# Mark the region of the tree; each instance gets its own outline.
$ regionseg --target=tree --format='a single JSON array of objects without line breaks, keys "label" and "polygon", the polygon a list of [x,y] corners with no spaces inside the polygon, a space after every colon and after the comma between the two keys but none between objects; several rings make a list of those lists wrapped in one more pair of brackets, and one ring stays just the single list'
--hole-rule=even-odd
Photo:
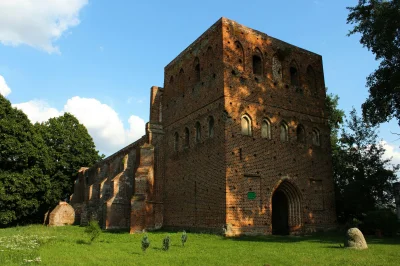
[{"label": "tree", "polygon": [[[337,150],[338,144],[338,133],[340,128],[343,123],[343,118],[344,120],[345,115],[344,111],[338,108],[338,103],[339,99],[338,95],[331,94],[327,94],[325,101],[325,106],[328,113],[328,122],[330,129],[330,136],[332,149],[333,151]],[[328,88],[326,88],[327,92]]]},{"label": "tree", "polygon": [[369,87],[369,97],[362,106],[364,118],[374,125],[388,121],[395,116],[400,126],[400,1],[396,0],[360,0],[357,6],[348,8],[350,12],[347,19],[347,24],[355,24],[354,28],[350,31],[348,35],[359,33],[361,34],[360,42],[363,46],[368,48],[376,56],[376,60],[380,60],[380,64],[377,70],[368,76],[367,81],[367,87]]},{"label": "tree", "polygon": [[362,219],[363,215],[368,212],[381,208],[391,207],[393,204],[392,183],[396,181],[396,173],[399,169],[399,165],[391,165],[389,159],[384,159],[383,155],[385,151],[382,145],[377,139],[376,126],[372,126],[358,115],[354,109],[350,112],[350,117],[346,122],[347,130],[342,129],[341,137],[339,141],[339,148],[334,156],[334,176],[336,188],[336,197],[338,218],[340,222],[345,222],[352,218]]},{"label": "tree", "polygon": [[3,226],[18,222],[22,222],[36,213],[40,205],[49,201],[49,195],[48,190],[50,186],[50,178],[43,173],[48,170],[50,166],[47,148],[43,140],[23,112],[12,107],[9,101],[0,95],[0,225]]},{"label": "tree", "polygon": [[66,113],[62,116],[49,119],[48,121],[40,124],[36,122],[35,127],[41,134],[49,150],[49,154],[52,161],[52,164],[47,174],[51,177],[52,205],[56,204],[60,200],[67,198],[71,194],[74,180],[79,169],[83,166],[91,166],[102,158],[95,149],[94,143],[86,128],[71,114]]}]

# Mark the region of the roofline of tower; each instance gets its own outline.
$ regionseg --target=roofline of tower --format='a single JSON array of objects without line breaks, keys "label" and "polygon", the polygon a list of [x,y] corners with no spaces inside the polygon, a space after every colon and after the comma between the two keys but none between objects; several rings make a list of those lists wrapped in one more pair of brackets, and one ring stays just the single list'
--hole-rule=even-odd
[{"label": "roofline of tower", "polygon": [[165,66],[165,69],[169,68],[172,65],[177,61],[179,61],[183,55],[190,51],[192,47],[202,39],[208,32],[216,27],[220,24],[227,23],[234,23],[246,29],[255,33],[255,34],[262,35],[266,37],[271,38],[284,44],[295,47],[302,51],[322,57],[321,55],[316,53],[300,47],[271,36],[267,34],[249,27],[243,25],[233,20],[229,19],[225,17],[222,17],[219,19],[211,26],[205,31],[194,41],[190,44],[181,52],[169,63]]},{"label": "roofline of tower", "polygon": [[190,44],[181,52],[169,63],[165,66],[165,69],[169,68],[172,65],[177,61],[179,61],[180,58],[189,51],[190,51],[193,46],[197,43],[210,31],[216,27],[217,27],[218,24],[222,23],[223,17],[222,17],[219,19],[211,26],[205,31],[194,41]]},{"label": "roofline of tower", "polygon": [[224,17],[223,16],[220,20],[224,21],[222,22],[227,22],[234,23],[242,27],[259,35],[264,35],[262,36],[267,37],[275,40],[284,44],[298,48],[298,49],[308,53],[316,55],[320,57],[322,57],[321,55],[316,53],[300,47],[296,45],[283,41],[277,38],[271,36],[266,33],[254,29],[246,26],[239,23],[234,20],[229,19]]}]

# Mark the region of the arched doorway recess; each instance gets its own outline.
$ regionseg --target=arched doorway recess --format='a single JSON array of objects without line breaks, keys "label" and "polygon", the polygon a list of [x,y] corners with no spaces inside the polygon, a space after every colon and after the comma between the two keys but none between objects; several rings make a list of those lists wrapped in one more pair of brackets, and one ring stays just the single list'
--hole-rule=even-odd
[{"label": "arched doorway recess", "polygon": [[299,190],[289,181],[286,180],[281,182],[279,186],[275,190],[272,197],[272,233],[279,235],[286,235],[290,233],[292,229],[301,226],[301,196]]}]

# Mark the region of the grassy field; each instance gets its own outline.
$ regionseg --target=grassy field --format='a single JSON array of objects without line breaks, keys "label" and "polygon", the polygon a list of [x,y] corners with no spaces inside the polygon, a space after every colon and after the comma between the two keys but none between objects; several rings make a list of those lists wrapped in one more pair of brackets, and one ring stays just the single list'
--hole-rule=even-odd
[{"label": "grassy field", "polygon": [[[278,236],[225,238],[217,235],[188,233],[188,241],[183,248],[180,241],[181,233],[171,232],[152,232],[148,234],[151,244],[145,253],[141,249],[142,234],[131,235],[124,232],[103,232],[95,242],[89,244],[89,238],[84,232],[84,228],[76,226],[56,227],[35,226],[17,227],[6,229],[0,229],[0,265],[155,265],[301,265],[400,265],[400,238],[366,238],[370,249],[362,251],[350,250],[339,247],[343,242],[343,237],[339,235],[319,235],[298,237],[292,236]],[[171,246],[169,251],[162,251],[162,240],[168,234],[171,239]]]}]

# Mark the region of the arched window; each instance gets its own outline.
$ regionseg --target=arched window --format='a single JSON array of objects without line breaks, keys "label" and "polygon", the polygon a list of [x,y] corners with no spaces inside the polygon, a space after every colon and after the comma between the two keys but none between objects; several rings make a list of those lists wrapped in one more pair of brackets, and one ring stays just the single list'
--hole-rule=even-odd
[{"label": "arched window", "polygon": [[246,135],[251,136],[252,134],[251,118],[247,115],[243,115],[241,119],[241,129],[242,135]]},{"label": "arched window", "polygon": [[280,125],[280,140],[286,142],[284,141],[288,141],[288,126],[286,122],[284,121],[282,121]]},{"label": "arched window", "polygon": [[300,124],[297,127],[296,133],[297,135],[297,141],[301,143],[305,143],[306,138],[305,131],[304,127]]},{"label": "arched window", "polygon": [[271,139],[271,125],[269,120],[268,119],[264,119],[262,122],[261,129],[261,137],[264,138]]},{"label": "arched window", "polygon": [[307,86],[310,93],[314,95],[317,93],[317,89],[315,73],[312,67],[309,65],[307,68],[307,74],[306,72],[307,78]]},{"label": "arched window", "polygon": [[258,75],[262,75],[262,62],[261,58],[257,55],[253,55],[253,74]]},{"label": "arched window", "polygon": [[213,68],[214,54],[213,50],[211,46],[210,45],[207,49],[206,54],[206,61],[205,66],[207,70],[205,70],[209,73],[211,73],[211,72]]},{"label": "arched window", "polygon": [[201,126],[199,122],[196,122],[195,127],[196,134],[195,137],[196,143],[199,143],[201,140]]},{"label": "arched window", "polygon": [[199,59],[197,56],[194,61],[195,79],[194,81],[197,82],[201,81],[200,80],[200,64]]},{"label": "arched window", "polygon": [[320,146],[320,133],[318,129],[314,128],[312,132],[312,139],[313,145]]},{"label": "arched window", "polygon": [[238,70],[240,71],[244,71],[245,67],[244,56],[244,51],[243,47],[239,41],[235,41],[234,45],[235,45],[236,52],[235,56],[237,56],[238,60]]},{"label": "arched window", "polygon": [[180,92],[184,93],[185,87],[185,74],[183,69],[181,67],[179,74],[179,88]]},{"label": "arched window", "polygon": [[179,135],[176,131],[175,133],[174,136],[174,150],[177,151],[178,151],[179,145]]},{"label": "arched window", "polygon": [[293,86],[299,86],[299,75],[297,65],[293,60],[291,64],[290,67],[290,84]]},{"label": "arched window", "polygon": [[208,137],[211,138],[214,136],[214,119],[211,115],[208,120]]},{"label": "arched window", "polygon": [[190,142],[189,138],[190,140],[190,133],[188,128],[186,126],[185,131],[185,146],[183,147],[188,148],[189,146]]}]

